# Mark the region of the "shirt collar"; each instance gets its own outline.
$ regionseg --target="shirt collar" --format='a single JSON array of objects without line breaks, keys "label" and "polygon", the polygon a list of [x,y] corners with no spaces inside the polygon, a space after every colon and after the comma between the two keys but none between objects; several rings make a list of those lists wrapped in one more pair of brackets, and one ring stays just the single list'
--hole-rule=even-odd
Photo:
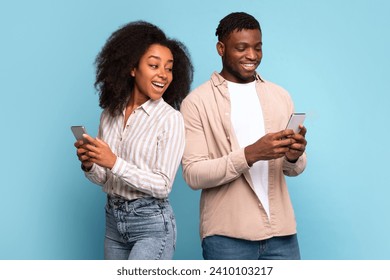
[{"label": "shirt collar", "polygon": [[163,98],[159,98],[158,100],[154,100],[150,99],[141,105],[138,109],[143,109],[145,113],[149,116],[154,112],[156,107],[163,101]]},{"label": "shirt collar", "polygon": [[[213,83],[215,86],[219,86],[223,84],[226,80],[220,74],[216,72],[213,72],[211,79]],[[264,82],[264,81],[256,71],[255,75],[255,79],[256,83]]]}]

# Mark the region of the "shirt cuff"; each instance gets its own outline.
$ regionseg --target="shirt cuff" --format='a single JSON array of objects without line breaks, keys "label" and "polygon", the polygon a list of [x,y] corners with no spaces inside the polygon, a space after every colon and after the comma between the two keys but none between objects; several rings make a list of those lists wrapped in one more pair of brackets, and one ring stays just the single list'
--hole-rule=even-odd
[{"label": "shirt cuff", "polygon": [[296,176],[300,174],[304,171],[306,164],[306,155],[304,154],[302,155],[301,155],[295,163],[293,163],[289,162],[286,158],[284,158],[283,165],[284,174],[288,176]]},{"label": "shirt cuff", "polygon": [[284,159],[284,163],[287,168],[291,168],[292,169],[298,164],[299,164],[300,161],[302,161],[302,156],[298,158],[295,162],[290,162],[285,156]]},{"label": "shirt cuff", "polygon": [[237,173],[242,173],[248,170],[249,170],[250,166],[248,164],[246,159],[245,154],[244,148],[234,151],[230,154],[232,163]]},{"label": "shirt cuff", "polygon": [[116,175],[121,176],[123,176],[125,174],[126,166],[126,161],[122,159],[119,157],[117,157],[114,165],[111,169],[111,172]]},{"label": "shirt cuff", "polygon": [[93,172],[95,168],[95,164],[93,164],[91,168],[88,170],[85,168],[83,164],[81,164],[81,169],[86,173],[92,173]]}]

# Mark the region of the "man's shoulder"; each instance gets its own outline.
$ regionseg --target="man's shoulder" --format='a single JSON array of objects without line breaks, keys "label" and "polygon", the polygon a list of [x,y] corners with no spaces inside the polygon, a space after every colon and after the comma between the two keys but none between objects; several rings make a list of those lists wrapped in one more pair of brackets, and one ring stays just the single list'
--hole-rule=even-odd
[{"label": "man's shoulder", "polygon": [[184,100],[183,102],[193,102],[200,101],[206,99],[208,99],[211,94],[213,94],[213,85],[211,80],[208,80],[198,86],[190,92]]},{"label": "man's shoulder", "polygon": [[262,79],[262,82],[259,83],[260,87],[262,87],[268,91],[273,93],[274,94],[289,95],[288,91],[282,86],[273,82],[266,80]]},{"label": "man's shoulder", "polygon": [[259,83],[270,88],[278,89],[279,90],[284,90],[285,92],[285,89],[280,85],[276,83],[262,78],[261,81],[263,82]]}]

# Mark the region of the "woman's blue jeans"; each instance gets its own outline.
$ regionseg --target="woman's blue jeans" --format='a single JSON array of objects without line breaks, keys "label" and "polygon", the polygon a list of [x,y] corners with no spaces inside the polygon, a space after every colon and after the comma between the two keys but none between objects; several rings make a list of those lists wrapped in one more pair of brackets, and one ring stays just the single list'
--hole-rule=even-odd
[{"label": "woman's blue jeans", "polygon": [[295,233],[294,235],[275,237],[269,239],[258,241],[252,241],[227,237],[225,236],[215,235],[204,238],[202,242],[203,254],[204,259],[209,260],[286,260],[300,260],[300,253],[297,236]]},{"label": "woman's blue jeans", "polygon": [[176,244],[176,224],[172,208],[169,203],[168,199],[159,199],[151,197],[137,199],[133,201],[123,200],[109,197],[106,207],[106,217],[105,252],[105,259],[114,260],[132,259],[137,260],[145,260],[172,259]]}]

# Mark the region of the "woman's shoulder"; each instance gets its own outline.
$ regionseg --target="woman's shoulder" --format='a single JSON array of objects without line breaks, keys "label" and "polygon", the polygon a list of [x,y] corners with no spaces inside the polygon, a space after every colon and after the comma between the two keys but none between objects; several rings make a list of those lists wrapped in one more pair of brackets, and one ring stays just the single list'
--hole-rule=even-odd
[{"label": "woman's shoulder", "polygon": [[169,104],[163,100],[162,100],[161,104],[159,104],[162,108],[162,110],[160,112],[160,118],[177,118],[177,117],[181,118],[181,114],[180,111],[179,111],[174,108]]}]

